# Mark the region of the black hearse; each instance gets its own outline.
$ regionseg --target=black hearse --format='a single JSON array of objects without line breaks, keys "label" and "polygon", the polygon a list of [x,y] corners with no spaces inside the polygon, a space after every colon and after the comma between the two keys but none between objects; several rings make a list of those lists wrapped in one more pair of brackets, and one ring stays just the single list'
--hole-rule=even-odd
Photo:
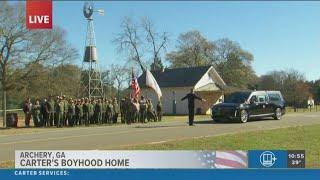
[{"label": "black hearse", "polygon": [[224,101],[225,102],[214,105],[211,110],[211,115],[213,120],[217,122],[228,120],[236,120],[243,123],[247,122],[250,118],[261,117],[272,117],[277,120],[280,120],[282,115],[284,115],[285,111],[285,102],[282,95],[280,91],[238,91],[225,96]]}]

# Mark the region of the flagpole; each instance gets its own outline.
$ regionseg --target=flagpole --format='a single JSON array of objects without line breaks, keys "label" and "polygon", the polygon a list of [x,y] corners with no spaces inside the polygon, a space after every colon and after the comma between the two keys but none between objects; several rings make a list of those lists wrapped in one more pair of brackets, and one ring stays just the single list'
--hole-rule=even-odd
[{"label": "flagpole", "polygon": [[132,100],[133,94],[133,89],[132,85],[133,77],[133,67],[130,69],[132,70],[131,75],[130,88],[131,86],[130,98],[130,102]]}]

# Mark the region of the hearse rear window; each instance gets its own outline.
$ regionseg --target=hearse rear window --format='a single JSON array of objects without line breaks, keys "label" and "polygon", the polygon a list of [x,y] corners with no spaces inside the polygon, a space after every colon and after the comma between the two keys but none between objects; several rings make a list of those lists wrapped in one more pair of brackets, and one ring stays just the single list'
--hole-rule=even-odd
[{"label": "hearse rear window", "polygon": [[280,101],[281,99],[279,94],[269,94],[269,97],[270,101]]}]

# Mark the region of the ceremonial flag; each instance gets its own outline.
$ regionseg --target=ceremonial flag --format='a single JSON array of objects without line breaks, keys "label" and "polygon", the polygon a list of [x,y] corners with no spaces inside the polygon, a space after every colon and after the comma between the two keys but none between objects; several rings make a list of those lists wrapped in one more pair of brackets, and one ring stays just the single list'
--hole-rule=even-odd
[{"label": "ceremonial flag", "polygon": [[157,82],[151,72],[147,69],[146,72],[146,86],[151,88],[157,93],[158,99],[159,101],[162,96],[162,93],[160,88]]},{"label": "ceremonial flag", "polygon": [[132,69],[132,75],[131,84],[130,82],[132,91],[131,96],[133,98],[137,98],[140,93],[140,89],[136,76],[135,77],[134,73]]}]

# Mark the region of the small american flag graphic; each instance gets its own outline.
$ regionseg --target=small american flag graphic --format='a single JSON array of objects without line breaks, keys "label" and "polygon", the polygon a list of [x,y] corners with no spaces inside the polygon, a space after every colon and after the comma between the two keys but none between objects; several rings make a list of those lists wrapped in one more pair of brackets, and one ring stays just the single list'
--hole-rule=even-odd
[{"label": "small american flag graphic", "polygon": [[140,93],[140,89],[136,76],[135,77],[134,73],[132,69],[132,75],[131,84],[130,82],[132,91],[131,93],[131,97],[133,98],[137,98]]},{"label": "small american flag graphic", "polygon": [[215,151],[203,151],[195,153],[195,155],[199,163],[201,164],[201,168],[212,169],[216,168],[215,165],[215,153],[216,155]]},{"label": "small american flag graphic", "polygon": [[238,150],[236,151],[232,150],[230,151],[216,151],[215,163],[215,167],[218,168],[247,168],[247,152]]}]

